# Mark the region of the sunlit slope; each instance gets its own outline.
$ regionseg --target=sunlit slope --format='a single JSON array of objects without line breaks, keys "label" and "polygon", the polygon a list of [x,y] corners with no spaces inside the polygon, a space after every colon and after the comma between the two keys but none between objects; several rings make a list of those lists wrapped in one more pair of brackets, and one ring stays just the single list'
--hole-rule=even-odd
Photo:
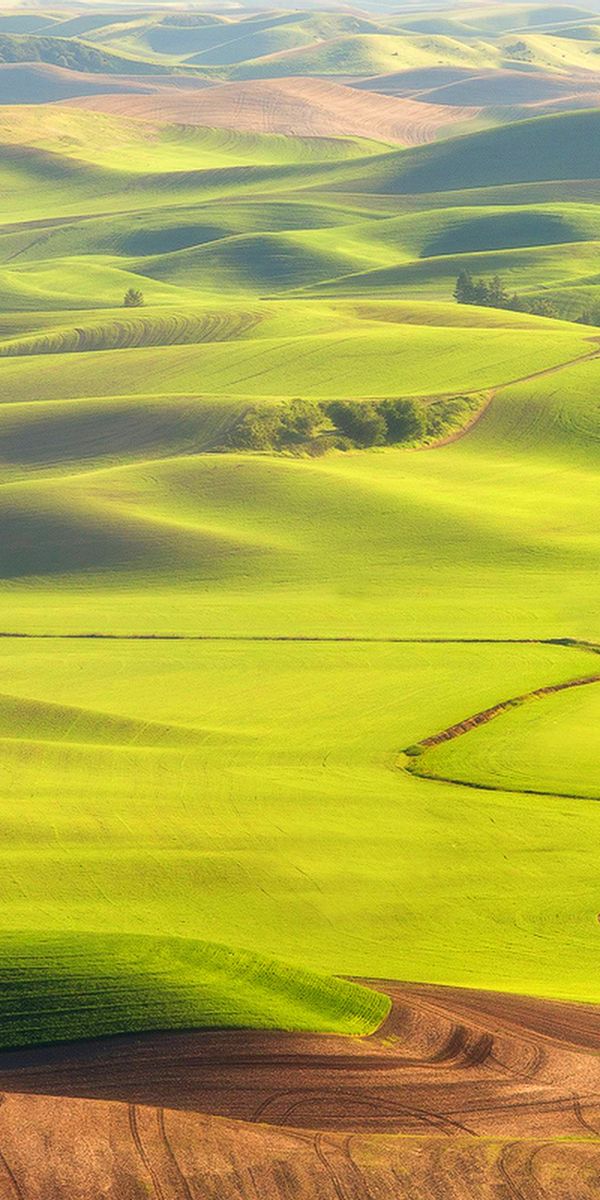
[{"label": "sunlit slope", "polygon": [[[481,795],[412,778],[395,767],[400,748],[507,695],[594,670],[596,656],[560,647],[527,646],[103,642],[0,642],[4,678],[11,681],[0,738],[2,901],[1,931],[20,937],[12,952],[0,936],[0,963],[31,995],[45,983],[44,970],[27,979],[27,957],[45,943],[54,960],[54,995],[74,972],[73,955],[91,993],[87,1020],[111,1016],[111,992],[117,1007],[134,994],[133,1017],[139,1019],[145,981],[154,980],[141,1014],[147,1020],[163,1008],[164,1024],[209,1020],[344,1027],[345,1022],[372,1019],[360,996],[345,996],[329,983],[307,980],[251,958],[255,954],[321,972],[434,980],[595,999],[597,806],[547,800],[543,815],[517,797]],[[26,1011],[18,988],[14,1016],[39,1028],[37,1004]],[[195,944],[197,939],[247,949],[251,959]],[[76,1032],[82,1019],[80,984],[67,1012]],[[166,943],[143,948],[133,935],[150,933]],[[543,853],[544,870],[531,871]]]},{"label": "sunlit slope", "polygon": [[[351,36],[329,39],[304,48],[282,51],[246,60],[230,70],[230,78],[262,78],[292,75],[358,76],[383,74],[388,72],[440,64],[463,66],[500,64],[500,56],[497,48],[483,41],[463,42],[442,36],[436,37],[402,36],[375,34],[358,34]],[[206,61],[203,56],[189,60],[195,64]]]},{"label": "sunlit slope", "polygon": [[[550,762],[547,726],[525,737],[516,775],[542,780],[543,814],[513,788],[506,746],[494,758],[501,793],[418,778],[405,771],[401,749],[510,696],[564,683],[598,668],[592,652],[533,639],[597,638],[599,329],[454,303],[450,295],[459,269],[504,274],[517,290],[594,293],[598,244],[598,113],[551,118],[406,151],[355,139],[270,136],[147,122],[61,107],[0,111],[0,525],[0,633],[86,635],[83,639],[0,638],[5,683],[0,696],[0,936],[0,972],[16,983],[13,1034],[29,1039],[58,1036],[162,1025],[241,1024],[366,1031],[383,1015],[380,1001],[331,981],[332,974],[426,979],[596,1000],[598,807],[563,795],[569,742],[580,747],[581,795],[590,796],[594,760],[571,729],[592,719],[568,714]],[[250,406],[305,399],[416,397],[419,404],[467,393],[476,397],[481,416],[455,440],[432,449],[330,450],[322,456],[226,451],[231,424]],[[313,24],[324,48],[271,55],[285,70],[300,54],[336,68],[368,52],[386,61],[431,36]],[[174,58],[186,41],[182,28],[133,15],[122,37]],[[234,60],[237,53],[229,19],[217,22],[203,45]],[[282,14],[246,30],[256,50],[295,23]],[[121,307],[128,286],[144,290],[141,310]],[[406,639],[408,644],[343,641],[348,637]],[[195,58],[206,26],[198,13]],[[331,637],[331,642],[252,640]],[[82,980],[92,1008],[81,1011]],[[222,640],[176,640],[188,633]],[[105,45],[121,36],[114,20]],[[459,44],[459,29],[439,38]]]},{"label": "sunlit slope", "polygon": [[[355,157],[369,151],[369,142],[362,144],[351,139],[329,138],[309,139],[272,134],[269,138],[257,133],[240,133],[180,124],[167,125],[98,113],[89,113],[76,108],[49,106],[20,106],[16,109],[8,107],[0,108],[0,143],[4,146],[24,146],[55,154],[67,154],[70,159],[99,167],[113,168],[117,165],[129,173],[151,174],[155,171],[167,174],[235,165],[246,166],[274,163],[317,162]],[[374,145],[372,152],[382,149]]]},{"label": "sunlit slope", "polygon": [[277,132],[297,136],[358,136],[401,144],[420,144],[452,131],[450,127],[458,122],[460,126],[477,118],[479,110],[388,97],[364,91],[357,97],[357,90],[329,80],[300,77],[284,77],[276,80],[264,79],[218,85],[199,89],[163,89],[133,98],[132,93],[99,95],[91,89],[88,97],[78,96],[74,103],[77,107],[145,120],[214,126],[252,132]]},{"label": "sunlit slope", "polygon": [[[340,214],[343,228],[331,227],[332,212],[313,207],[290,209],[289,222],[323,223],[324,228],[286,229],[286,214],[257,209],[257,226],[281,218],[282,231],[232,233],[236,211],[227,214],[207,209],[203,218],[159,220],[130,221],[101,219],[41,232],[39,228],[0,237],[1,308],[2,312],[116,307],[129,286],[141,287],[148,305],[195,306],[210,297],[214,303],[246,296],[255,302],[268,297],[313,295],[320,298],[380,297],[395,300],[399,295],[449,301],[461,270],[489,276],[499,273],[506,286],[522,295],[548,293],[564,316],[578,317],[587,304],[570,302],[573,288],[588,288],[592,297],[598,285],[596,267],[600,240],[593,236],[598,222],[596,207],[590,205],[582,220],[573,220],[568,208],[521,210],[522,221],[510,209],[491,214],[456,209],[426,218],[401,217],[390,220],[358,220],[353,213]],[[514,244],[512,248],[443,253],[446,247],[480,243]],[[556,238],[556,244],[516,245],[519,237],[528,238],[539,215],[538,240]],[[87,253],[72,253],[79,237]]]},{"label": "sunlit slope", "polygon": [[[595,636],[595,562],[598,554],[597,485],[598,414],[594,399],[599,363],[595,359],[499,392],[478,424],[461,440],[439,450],[416,452],[397,450],[330,455],[318,460],[201,453],[223,426],[232,397],[196,399],[179,395],[132,400],[50,400],[49,391],[83,386],[86,354],[48,355],[43,384],[34,357],[1,362],[11,392],[28,371],[38,398],[6,404],[7,481],[0,493],[4,531],[2,622],[5,629],[144,632],[443,635],[474,636]],[[106,352],[93,356],[101,370],[143,352]],[[224,345],[226,351],[270,351],[269,339]],[[427,343],[437,363],[441,339],[426,343],[422,326],[416,328],[420,362]],[[171,348],[173,353],[221,352],[215,346]],[[497,331],[447,330],[474,339]],[[112,456],[121,457],[121,466],[93,470]]]},{"label": "sunlit slope", "polygon": [[523,340],[522,329],[403,325],[369,322],[364,329],[355,324],[352,339],[339,332],[294,336],[292,328],[279,336],[237,341],[76,354],[65,357],[49,356],[42,374],[35,356],[1,359],[0,383],[6,402],[64,400],[90,396],[232,393],[244,396],[294,396],[300,391],[307,396],[333,398],[341,393],[353,396],[422,395],[493,387],[548,369],[595,350],[588,331],[558,323],[549,330],[540,325]]},{"label": "sunlit slope", "polygon": [[0,109],[6,116],[0,173],[1,188],[0,219],[7,223],[37,219],[161,208],[253,191],[269,193],[319,183],[330,177],[338,182],[342,165],[378,159],[388,151],[381,143],[349,138],[296,138],[273,134],[244,134],[226,130],[152,124],[67,108],[43,108],[32,117],[31,107]]},{"label": "sunlit slope", "polygon": [[226,66],[351,35],[393,32],[377,21],[342,13],[297,12],[260,14],[236,18],[197,14],[174,13],[154,16],[146,14],[116,23],[108,21],[88,32],[88,38],[97,45],[115,50],[123,50],[141,57],[205,66]]},{"label": "sunlit slope", "polygon": [[531,793],[573,796],[595,800],[600,799],[600,762],[597,733],[600,714],[600,684],[595,683],[547,695],[524,703],[508,712],[503,713],[488,724],[472,730],[459,738],[428,750],[418,759],[418,772],[428,776],[440,776],[484,787]]},{"label": "sunlit slope", "polygon": [[[561,295],[568,287],[597,284],[597,264],[600,228],[600,209],[594,204],[557,203],[553,204],[469,204],[430,208],[424,200],[423,211],[354,225],[337,232],[336,246],[355,256],[355,271],[313,284],[319,294],[346,296],[393,296],[399,292],[434,297],[451,297],[458,274],[467,269],[474,277],[500,275],[506,287],[525,294],[551,288],[560,308],[570,313],[569,303],[562,304]],[[333,242],[333,235],[321,231],[310,236],[310,247],[326,250]]]},{"label": "sunlit slope", "polygon": [[63,933],[55,928],[45,933],[23,931],[0,936],[0,979],[11,995],[11,1005],[0,1010],[0,1045],[1,1049],[130,1032],[197,1027],[238,1027],[322,1030],[351,1034],[369,1033],[381,1023],[389,1005],[387,997],[345,981],[333,979],[252,954],[193,939],[82,932],[74,933],[67,928]]},{"label": "sunlit slope", "polygon": [[157,124],[63,107],[25,108],[0,110],[4,152],[1,172],[4,226],[0,231],[0,272],[3,311],[115,306],[129,286],[142,286],[149,304],[192,303],[205,296],[266,295],[307,290],[334,296],[421,295],[449,299],[459,271],[502,275],[509,287],[537,295],[549,289],[564,316],[578,316],[573,288],[596,288],[600,224],[595,187],[598,112],[586,112],[544,118],[405,151],[358,139],[249,134],[191,126]]},{"label": "sunlit slope", "polygon": [[[99,311],[16,311],[0,314],[0,357],[22,357],[41,354],[56,354],[271,338],[292,334],[296,337],[341,333],[395,332],[401,337],[401,326],[418,326],[445,329],[459,328],[573,334],[573,325],[556,320],[550,324],[531,314],[427,300],[316,301],[286,297],[285,306],[276,299],[267,301],[251,299],[216,302],[211,300],[187,306],[148,305],[135,309],[103,308]],[[575,330],[594,348],[595,330]]]},{"label": "sunlit slope", "polygon": [[[596,424],[585,390],[594,387],[598,364],[562,369],[598,350],[593,329],[496,311],[412,302],[372,305],[381,273],[390,272],[388,296],[421,291],[448,299],[461,264],[489,271],[502,262],[519,288],[553,285],[592,287],[598,228],[596,204],[564,200],[509,203],[510,185],[451,193],[455,175],[490,162],[509,179],[513,158],[500,153],[506,136],[536,168],[543,188],[553,132],[559,174],[577,170],[580,189],[593,166],[596,113],[547,119],[405,152],[330,139],[315,152],[312,139],[253,137],[161,126],[151,176],[139,170],[152,127],[60,108],[36,125],[28,109],[7,135],[23,142],[7,149],[5,170],[24,219],[39,205],[37,225],[15,224],[9,186],[0,249],[4,302],[0,347],[4,437],[5,627],[98,629],[284,632],[460,632],[501,627],[509,634],[591,632],[594,485],[589,463]],[[274,403],[296,396],[323,398],[483,393],[497,391],[488,412],[462,440],[439,451],[330,454],[319,460],[214,454],[236,414],[252,401]],[[539,403],[548,417],[547,394],[562,396],[561,422],[574,431],[567,456],[548,419],[534,426],[532,445],[518,449]],[[435,168],[443,195],[398,196],[401,180]],[[174,172],[172,156],[181,152],[200,162],[221,153],[229,164]],[[127,286],[143,287],[147,307],[134,314],[115,309]],[[122,148],[118,170],[82,158],[104,157],[113,134]],[[362,301],[336,303],[360,276]],[[583,140],[591,143],[586,165],[571,156]],[[41,146],[70,137],[69,155]],[[432,551],[442,587],[429,580]],[[291,299],[309,288],[318,300]],[[380,197],[382,171],[392,183]],[[182,582],[172,605],[174,572]],[[98,119],[98,150],[90,137]],[[549,482],[559,470],[565,486]],[[291,180],[305,185],[290,196]],[[506,384],[530,380],[507,393]]]},{"label": "sunlit slope", "polygon": [[[599,813],[548,801],[543,825],[535,811],[507,797],[486,798],[412,778],[394,768],[399,748],[510,693],[594,671],[595,655],[557,647],[408,646],[103,642],[0,643],[6,678],[11,679],[12,726],[0,740],[2,775],[1,855],[8,865],[1,925],[7,931],[101,932],[201,938],[329,973],[403,976],[459,982],[594,998],[594,873],[580,845],[595,846]],[[66,740],[59,721],[51,738],[43,706],[85,710],[84,735]],[[577,905],[555,906],[559,874],[567,869]],[[528,856],[546,846],[544,877],[530,875]],[[179,745],[171,737],[152,744],[152,730],[179,727]],[[105,739],[109,719],[122,722],[120,739]],[[498,927],[503,930],[506,954],[497,954]],[[201,984],[203,964],[192,946],[191,951]],[[439,922],[444,905],[453,919]],[[455,868],[448,872],[449,844]],[[13,719],[20,700],[23,718]]]}]

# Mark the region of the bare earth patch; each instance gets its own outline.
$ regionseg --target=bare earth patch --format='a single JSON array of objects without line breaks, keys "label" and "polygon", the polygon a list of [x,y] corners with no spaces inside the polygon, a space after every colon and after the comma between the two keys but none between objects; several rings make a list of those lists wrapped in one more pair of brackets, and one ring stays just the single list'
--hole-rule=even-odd
[{"label": "bare earth patch", "polygon": [[302,1200],[318,1196],[320,1200],[489,1200],[517,1196],[525,1200],[588,1200],[597,1195],[600,1155],[600,1007],[422,985],[376,983],[393,997],[393,1012],[377,1034],[365,1039],[254,1032],[169,1033],[109,1039],[0,1055],[0,1195],[8,1200],[140,1200],[154,1195],[159,1200]]},{"label": "bare earth patch", "polygon": [[355,136],[407,145],[415,145],[433,141],[444,128],[476,117],[479,110],[471,107],[435,104],[365,92],[357,103],[357,91],[344,85],[319,79],[292,77],[230,83],[193,90],[163,88],[150,95],[92,95],[67,102],[78,107],[154,122],[179,123],[234,129],[242,132],[273,133],[301,136]]}]

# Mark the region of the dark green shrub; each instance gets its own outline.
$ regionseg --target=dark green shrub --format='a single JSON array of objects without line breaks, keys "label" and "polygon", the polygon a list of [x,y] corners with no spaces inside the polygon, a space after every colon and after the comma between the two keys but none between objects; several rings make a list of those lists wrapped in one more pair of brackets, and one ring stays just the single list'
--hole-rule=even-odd
[{"label": "dark green shrub", "polygon": [[385,419],[372,402],[344,401],[334,401],[327,406],[327,414],[332,420],[338,430],[357,446],[364,447],[384,444],[387,437],[387,427]]},{"label": "dark green shrub", "polygon": [[323,412],[318,404],[298,398],[291,401],[288,406],[284,407],[281,413],[281,437],[284,442],[300,443],[313,437],[315,430],[323,418]]},{"label": "dark green shrub", "polygon": [[265,406],[255,405],[248,408],[238,416],[228,434],[228,444],[231,448],[238,449],[268,450],[273,449],[278,441],[281,430],[281,418],[280,414],[275,406]]},{"label": "dark green shrub", "polygon": [[600,324],[600,308],[596,309],[588,308],[582,312],[581,316],[577,319],[578,323],[592,326],[596,326]]},{"label": "dark green shrub", "polygon": [[425,417],[422,408],[413,400],[409,398],[392,398],[382,401],[378,406],[379,412],[383,415],[387,428],[387,442],[394,443],[420,440],[424,436],[426,427]]},{"label": "dark green shrub", "polygon": [[142,306],[144,303],[144,297],[141,290],[131,287],[125,292],[123,303],[124,307],[129,308]]}]

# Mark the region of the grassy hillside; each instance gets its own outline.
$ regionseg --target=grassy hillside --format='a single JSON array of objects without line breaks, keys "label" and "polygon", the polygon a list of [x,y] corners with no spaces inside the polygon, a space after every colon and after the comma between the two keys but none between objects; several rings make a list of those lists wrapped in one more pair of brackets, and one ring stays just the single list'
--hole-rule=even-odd
[{"label": "grassy hillside", "polygon": [[598,725],[600,689],[596,684],[562,691],[529,701],[497,717],[489,724],[473,730],[461,738],[432,749],[420,756],[416,765],[418,772],[430,777],[442,776],[479,787],[544,795],[565,795],[594,800],[599,798],[600,767],[596,733]]},{"label": "grassy hillside", "polygon": [[[0,33],[0,63],[41,62],[78,71],[134,74],[140,71],[148,71],[148,62],[134,57],[127,57],[100,50],[76,38],[60,37],[32,34]],[[154,69],[160,72],[162,68],[157,64]]]},{"label": "grassy hillside", "polygon": [[0,936],[0,979],[11,995],[10,1010],[0,1010],[0,1049],[120,1033],[202,1026],[324,1030],[365,1035],[381,1024],[389,1007],[388,998],[375,992],[341,980],[327,978],[229,948],[191,939],[93,933],[69,934],[54,932],[43,934],[25,932]]},{"label": "grassy hillside", "polygon": [[[401,751],[508,698],[562,685],[598,669],[598,655],[561,639],[597,640],[599,326],[455,303],[451,293],[459,270],[502,277],[520,295],[553,297],[562,317],[577,317],[599,295],[598,111],[584,111],[500,126],[409,149],[357,137],[272,134],[57,105],[0,110],[0,522],[0,652],[5,682],[0,700],[0,856],[4,862],[0,976],[12,981],[14,1005],[0,1017],[1,1044],[158,1027],[216,1023],[367,1032],[385,1016],[385,1001],[341,977],[406,978],[597,1000],[597,805],[597,763],[591,744],[595,690],[555,692],[420,756],[424,768],[447,755],[449,783],[411,773]],[[489,43],[491,68],[503,62],[498,40],[534,23],[532,5],[494,11],[468,8],[454,29],[409,32],[350,14],[267,14],[251,17],[136,13],[91,25],[76,16],[67,36],[97,39],[99,55],[136,53],[174,73],[182,50],[229,58],[225,71],[359,70],[400,70],[413,52],[434,73],[454,54],[461,72]],[[297,401],[355,401],[363,421],[375,400],[410,399],[423,426],[449,400],[463,415],[443,435],[369,446],[340,436],[329,408],[318,436],[298,444],[231,443],[241,422],[285,412]],[[236,56],[300,36],[310,40],[251,59]],[[143,307],[123,307],[129,287],[143,290]]]},{"label": "grassy hillside", "polygon": [[[558,647],[212,643],[105,643],[80,641],[1,643],[13,712],[21,705],[20,731],[6,726],[0,745],[6,801],[2,845],[13,879],[2,927],[21,936],[1,939],[0,965],[20,960],[21,979],[40,940],[40,918],[63,996],[77,955],[78,973],[99,978],[111,1020],[110,997],[116,975],[124,1004],[131,987],[139,1006],[149,979],[153,988],[143,1005],[152,1020],[160,1004],[175,1025],[192,1019],[278,1021],[344,1028],[344,1021],[377,1021],[380,1003],[263,962],[265,957],[330,972],[423,978],[594,998],[595,919],[581,923],[581,908],[594,903],[597,807],[549,801],[544,820],[518,797],[481,797],[399,773],[394,766],[399,748],[504,695],[594,670],[595,656]],[[250,957],[196,944],[198,938],[238,946],[242,937]],[[568,859],[570,901],[555,906]],[[497,960],[498,929],[506,936],[507,953]],[[530,872],[544,847],[544,874]],[[151,930],[165,948],[138,936]],[[438,921],[443,906],[454,914],[451,922]],[[561,973],[556,970],[556,944],[561,948]],[[50,811],[45,796],[61,795]],[[40,1029],[35,1009],[28,1018]],[[83,1020],[75,1005],[71,1020]]]},{"label": "grassy hillside", "polygon": [[[476,275],[502,274],[510,290],[537,295],[549,291],[561,315],[577,317],[594,299],[599,221],[593,183],[596,161],[581,148],[596,135],[597,112],[567,114],[460,137],[406,151],[357,138],[270,135],[132,119],[70,108],[24,106],[0,110],[0,137],[5,147],[2,167],[5,226],[0,228],[0,260],[4,311],[115,306],[129,286],[142,286],[148,302],[158,304],[197,303],[209,296],[264,298],[281,292],[336,296],[428,297],[450,301],[457,275],[466,268]],[[480,186],[487,161],[492,162],[492,186]],[[589,288],[578,310],[573,289]],[[23,215],[20,224],[11,220],[16,207]],[[536,176],[527,186],[513,179]],[[544,178],[551,171],[564,182]]]},{"label": "grassy hillside", "polygon": [[597,179],[600,172],[600,153],[598,136],[600,110],[559,114],[479,132],[454,140],[388,157],[362,181],[356,179],[356,190],[422,193],[492,187],[496,185],[547,180]]}]

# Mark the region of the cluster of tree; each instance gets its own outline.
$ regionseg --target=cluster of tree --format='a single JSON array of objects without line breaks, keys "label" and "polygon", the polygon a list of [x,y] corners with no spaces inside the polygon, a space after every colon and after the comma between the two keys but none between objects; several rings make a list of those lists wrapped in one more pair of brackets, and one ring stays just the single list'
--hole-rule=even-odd
[{"label": "cluster of tree", "polygon": [[280,450],[308,445],[314,437],[323,419],[323,413],[319,405],[300,399],[295,399],[284,405],[254,404],[244,410],[237,418],[228,432],[226,449]]},{"label": "cluster of tree", "polygon": [[515,293],[509,294],[500,277],[496,275],[489,279],[482,278],[474,279],[466,269],[459,274],[453,294],[458,303],[491,307],[549,317],[558,317],[559,313],[552,301],[546,298],[524,297]]},{"label": "cluster of tree", "polygon": [[374,401],[340,400],[322,403],[296,399],[282,405],[254,404],[240,413],[228,433],[225,449],[245,449],[269,451],[294,451],[318,455],[330,449],[348,449],[422,442],[437,439],[450,429],[462,425],[477,402],[469,397],[451,397],[424,406],[410,398],[392,398]]},{"label": "cluster of tree", "polygon": [[519,61],[525,62],[529,62],[533,61],[534,56],[532,51],[524,41],[517,41],[509,45],[505,45],[504,52],[508,58]]},{"label": "cluster of tree", "polygon": [[[554,303],[548,298],[531,298],[508,293],[501,279],[498,275],[488,279],[482,278],[474,279],[468,271],[464,271],[458,276],[453,294],[458,303],[493,307],[547,317],[559,318],[561,315]],[[576,323],[596,326],[600,325],[600,308],[587,308],[578,317],[572,318]]]},{"label": "cluster of tree", "polygon": [[425,436],[426,426],[422,408],[411,398],[391,398],[378,401],[334,401],[325,406],[326,414],[339,432],[351,445],[361,447],[417,441]]}]

